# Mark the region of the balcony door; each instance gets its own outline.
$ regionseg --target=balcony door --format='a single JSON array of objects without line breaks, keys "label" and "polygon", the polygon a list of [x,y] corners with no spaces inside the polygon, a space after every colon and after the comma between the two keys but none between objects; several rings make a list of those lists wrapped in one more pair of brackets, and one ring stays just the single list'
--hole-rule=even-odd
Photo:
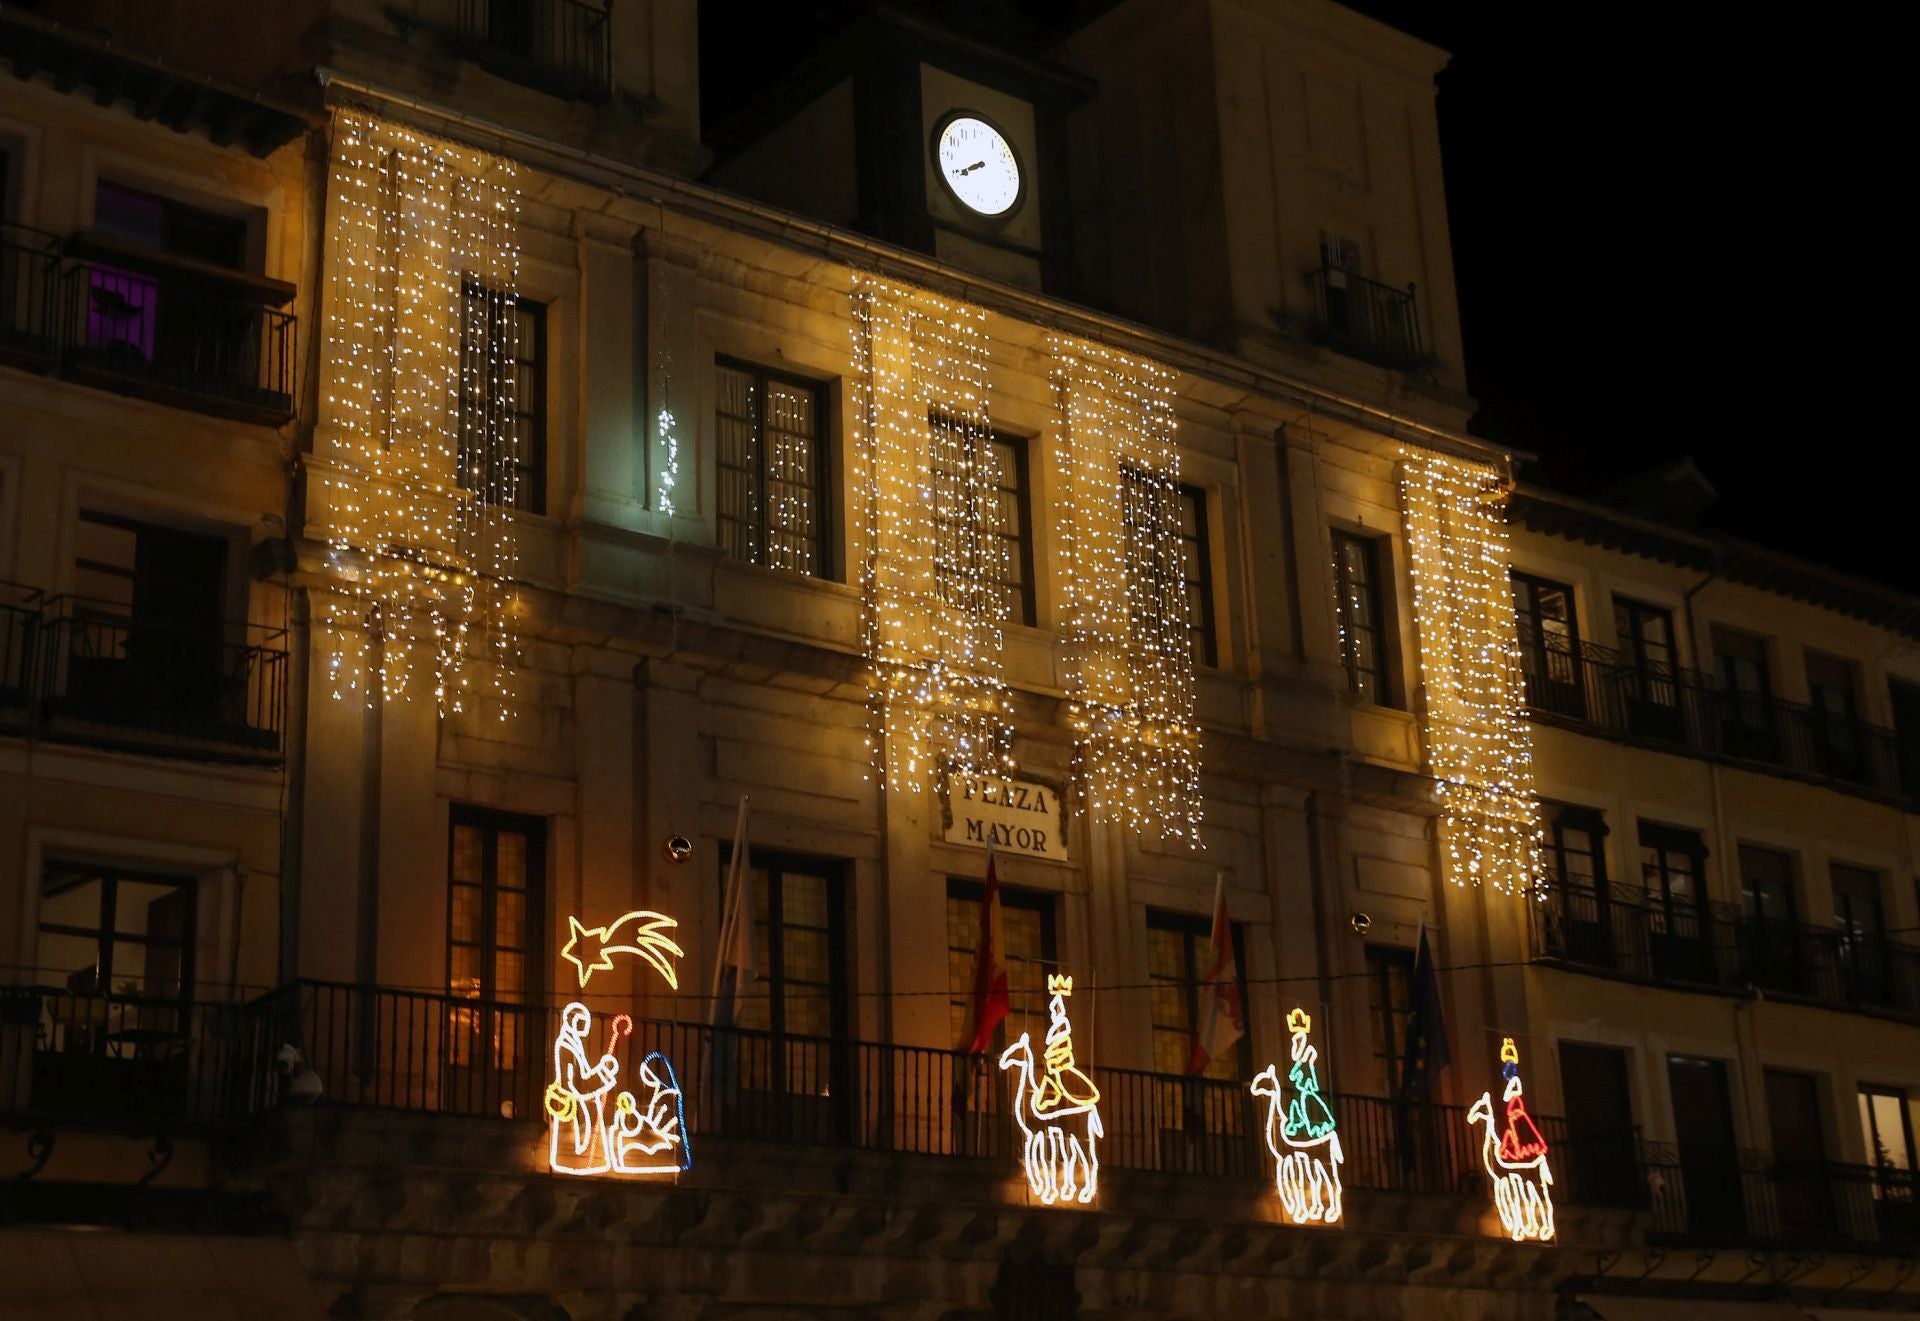
[{"label": "balcony door", "polygon": [[1814,990],[1805,961],[1797,923],[1792,858],[1784,852],[1742,844],[1738,851],[1742,889],[1744,930],[1742,943],[1745,978],[1764,989],[1806,993]]},{"label": "balcony door", "polygon": [[1774,1170],[1773,1185],[1780,1232],[1791,1241],[1828,1233],[1835,1228],[1836,1220],[1830,1175],[1826,1165],[1826,1150],[1817,1079],[1810,1075],[1769,1069],[1764,1073]]},{"label": "balcony door", "polygon": [[1842,659],[1810,652],[1806,657],[1806,673],[1810,699],[1808,731],[1814,762],[1820,772],[1833,778],[1858,783],[1868,778],[1853,664]]},{"label": "balcony door", "polygon": [[1911,1098],[1900,1088],[1864,1084],[1859,1090],[1858,1103],[1866,1161],[1872,1170],[1874,1205],[1881,1238],[1909,1242],[1920,1237],[1920,1199],[1916,1199],[1916,1118],[1920,1116],[1920,1099]]},{"label": "balcony door", "polygon": [[1629,1085],[1629,1052],[1618,1048],[1562,1042],[1559,1050],[1566,1123],[1565,1147],[1572,1193],[1584,1204],[1626,1207],[1640,1205],[1641,1193],[1638,1173],[1637,1138]]},{"label": "balcony door", "polygon": [[1614,597],[1616,635],[1626,658],[1624,705],[1628,732],[1640,736],[1680,742],[1685,734],[1672,613],[1663,608],[1622,597]]},{"label": "balcony door", "polygon": [[105,512],[82,510],[75,525],[74,599],[65,624],[67,634],[60,661],[66,668],[55,699],[60,714],[76,720],[192,737],[219,737],[230,725],[246,723],[245,676],[232,685],[223,671],[223,643],[228,547],[224,538],[149,524]]},{"label": "balcony door", "polygon": [[1780,758],[1766,643],[1760,638],[1715,627],[1712,635],[1721,685],[1720,739],[1722,750],[1731,755],[1772,762]]},{"label": "balcony door", "polygon": [[546,1078],[545,945],[545,820],[457,805],[450,824],[447,983],[452,1004],[446,1018],[447,1040],[442,1062],[442,1108],[470,1114],[530,1116]]},{"label": "balcony door", "polygon": [[1580,639],[1572,589],[1565,584],[1516,572],[1512,575],[1528,704],[1536,709],[1572,719],[1588,718],[1580,655]]},{"label": "balcony door", "polygon": [[1884,1006],[1893,1002],[1893,985],[1879,874],[1866,868],[1834,863],[1830,870],[1839,943],[1838,954],[1842,994],[1849,1000]]},{"label": "balcony door", "polygon": [[[1046,972],[1057,967],[1054,897],[1048,894],[1002,886],[999,892],[1001,913],[1000,944],[1008,979],[1009,1010],[984,1054],[955,1064],[963,1073],[955,1080],[953,1116],[954,1148],[967,1154],[990,1155],[1005,1152],[1007,1077],[994,1064],[1003,1048],[1024,1033],[1039,1049],[1049,1024]],[[984,894],[982,882],[952,877],[948,880],[947,917],[950,1033],[960,1051],[966,1050],[973,1009],[975,967]]]},{"label": "balcony door", "polygon": [[1699,833],[1642,821],[1639,828],[1651,975],[1659,979],[1711,983],[1718,981],[1705,888],[1706,845]]},{"label": "balcony door", "polygon": [[1747,1225],[1739,1152],[1736,1144],[1726,1065],[1721,1060],[1675,1055],[1668,1058],[1668,1077],[1674,1117],[1678,1170],[1688,1232],[1699,1236],[1736,1239],[1744,1236]]}]

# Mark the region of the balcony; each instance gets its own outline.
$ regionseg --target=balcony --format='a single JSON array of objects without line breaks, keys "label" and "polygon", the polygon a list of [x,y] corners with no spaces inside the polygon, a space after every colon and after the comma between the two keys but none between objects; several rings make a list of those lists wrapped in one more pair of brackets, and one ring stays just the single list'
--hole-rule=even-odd
[{"label": "balcony", "polygon": [[0,1116],[33,1127],[74,1126],[168,1132],[207,1130],[241,1119],[264,1102],[267,1074],[260,1071],[267,1044],[254,1038],[260,1024],[241,1004],[196,1003],[182,998],[30,986],[0,987]]},{"label": "balcony", "polygon": [[610,99],[612,92],[611,5],[603,0],[461,0],[456,41],[470,58],[500,76],[565,98],[598,103]]},{"label": "balcony", "polygon": [[1661,746],[1816,781],[1844,791],[1906,804],[1912,800],[1914,786],[1903,784],[1894,732],[1860,722],[1841,722],[1806,704],[1731,692],[1703,672],[1657,663],[1638,665],[1623,653],[1522,627],[1520,638],[1527,704],[1536,718],[1600,736]]},{"label": "balcony", "polygon": [[1715,1145],[1643,1144],[1641,1156],[1651,1200],[1650,1233],[1675,1242],[1700,1245],[1776,1246],[1801,1251],[1816,1249],[1910,1253],[1920,1249],[1920,1210],[1914,1173],[1891,1166],[1852,1165],[1826,1161],[1777,1163],[1770,1153]]},{"label": "balcony", "polygon": [[279,426],[292,418],[296,402],[297,318],[284,307],[293,298],[293,287],[86,233],[60,240],[15,226],[0,236],[0,362],[33,370],[52,371],[78,382],[209,413]]},{"label": "balcony", "polygon": [[0,733],[23,731],[30,725],[32,713],[32,663],[41,617],[41,594],[36,590],[8,582],[0,582]]},{"label": "balcony", "polygon": [[0,363],[36,370],[50,369],[56,357],[51,315],[58,260],[58,241],[51,235],[14,224],[0,224]]},{"label": "balcony", "polygon": [[1349,356],[1393,369],[1414,370],[1428,363],[1421,347],[1414,285],[1399,289],[1336,267],[1323,266],[1307,275],[1316,303],[1316,325],[1319,342]]},{"label": "balcony", "polygon": [[1755,918],[1732,904],[1671,902],[1637,888],[1581,886],[1554,881],[1532,909],[1535,957],[1651,983],[1745,991],[1749,988],[1838,1008],[1863,1009],[1920,1018],[1920,948],[1882,938],[1862,937],[1841,930]]},{"label": "balcony", "polygon": [[282,756],[288,656],[281,631],[251,628],[197,631],[127,616],[122,607],[71,596],[49,599],[28,633],[36,729],[48,739],[166,755],[259,764],[277,763]]}]

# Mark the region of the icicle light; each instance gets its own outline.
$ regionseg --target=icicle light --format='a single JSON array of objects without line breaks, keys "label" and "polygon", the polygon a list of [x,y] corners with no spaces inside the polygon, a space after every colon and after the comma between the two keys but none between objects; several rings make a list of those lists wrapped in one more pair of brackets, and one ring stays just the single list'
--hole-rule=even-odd
[{"label": "icicle light", "polygon": [[1515,895],[1535,892],[1542,868],[1539,810],[1532,774],[1530,728],[1524,715],[1517,619],[1509,577],[1504,484],[1495,468],[1406,447],[1399,454],[1402,509],[1412,571],[1414,603],[1424,690],[1424,728],[1429,769],[1439,783],[1448,878],[1458,885],[1488,884]]},{"label": "icicle light", "polygon": [[1193,715],[1194,684],[1182,563],[1173,371],[1158,364],[1063,335],[1050,338],[1051,376],[1060,407],[1055,456],[1062,482],[1059,526],[1070,721],[1076,736],[1076,777],[1082,809],[1116,817],[1131,828],[1198,845],[1202,803],[1199,779],[1199,738]]},{"label": "icicle light", "polygon": [[[416,675],[425,679],[442,715],[457,711],[484,685],[504,700],[518,649],[511,624],[516,557],[512,515],[517,476],[514,396],[519,189],[515,165],[358,113],[342,110],[335,117],[329,203],[326,345],[316,453],[332,465],[316,470],[325,489],[330,560],[339,588],[322,609],[334,645],[329,663],[334,694],[410,698]],[[476,685],[476,668],[491,677]]]},{"label": "icicle light", "polygon": [[1012,737],[1001,665],[1006,605],[999,584],[1008,575],[989,445],[987,347],[981,310],[856,272],[853,295],[857,405],[861,422],[861,462],[867,475],[869,538],[864,574],[865,627],[872,704],[871,745],[875,767],[891,784],[916,791],[951,772],[981,778],[1010,772]]}]

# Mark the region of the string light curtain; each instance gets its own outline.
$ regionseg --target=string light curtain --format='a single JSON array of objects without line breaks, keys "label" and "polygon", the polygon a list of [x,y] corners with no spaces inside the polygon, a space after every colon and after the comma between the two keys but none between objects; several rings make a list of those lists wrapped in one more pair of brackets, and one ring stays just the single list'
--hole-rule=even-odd
[{"label": "string light curtain", "polygon": [[1012,733],[1002,667],[1007,541],[999,535],[1000,512],[989,441],[987,343],[981,309],[857,272],[853,292],[855,359],[863,464],[867,473],[869,538],[863,581],[874,765],[889,782],[917,791],[947,772],[975,777],[1004,775],[1012,770]]},{"label": "string light curtain", "polygon": [[1406,447],[1399,454],[1402,513],[1412,569],[1416,623],[1425,697],[1424,710],[1428,767],[1439,784],[1448,878],[1458,885],[1488,885],[1515,895],[1535,892],[1542,873],[1539,807],[1532,774],[1530,728],[1526,720],[1516,612],[1510,583],[1504,483],[1495,468]]},{"label": "string light curtain", "polygon": [[1130,827],[1198,846],[1203,807],[1200,786],[1200,742],[1193,714],[1194,682],[1183,568],[1174,405],[1174,372],[1159,364],[1074,338],[1051,336],[1051,379],[1060,406],[1056,454],[1062,489],[1060,529],[1069,719],[1076,735],[1075,770],[1082,809],[1115,816]]},{"label": "string light curtain", "polygon": [[334,694],[411,698],[416,680],[424,680],[442,715],[462,710],[480,688],[504,698],[518,651],[511,623],[516,556],[513,520],[519,438],[514,427],[519,187],[515,164],[345,109],[335,115],[329,196],[326,343],[316,452],[332,465],[319,471],[327,496],[328,541],[337,590],[322,606],[333,644],[330,662]]}]

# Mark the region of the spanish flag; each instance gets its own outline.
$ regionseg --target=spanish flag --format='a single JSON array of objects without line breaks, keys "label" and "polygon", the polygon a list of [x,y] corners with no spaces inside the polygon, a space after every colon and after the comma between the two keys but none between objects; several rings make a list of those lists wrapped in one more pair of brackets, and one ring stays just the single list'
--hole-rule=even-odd
[{"label": "spanish flag", "polygon": [[981,922],[975,955],[972,996],[967,1029],[958,1046],[962,1054],[979,1055],[990,1047],[996,1029],[1009,1013],[1009,979],[1004,957],[1000,898],[993,850],[989,847],[984,896],[981,908]]}]

